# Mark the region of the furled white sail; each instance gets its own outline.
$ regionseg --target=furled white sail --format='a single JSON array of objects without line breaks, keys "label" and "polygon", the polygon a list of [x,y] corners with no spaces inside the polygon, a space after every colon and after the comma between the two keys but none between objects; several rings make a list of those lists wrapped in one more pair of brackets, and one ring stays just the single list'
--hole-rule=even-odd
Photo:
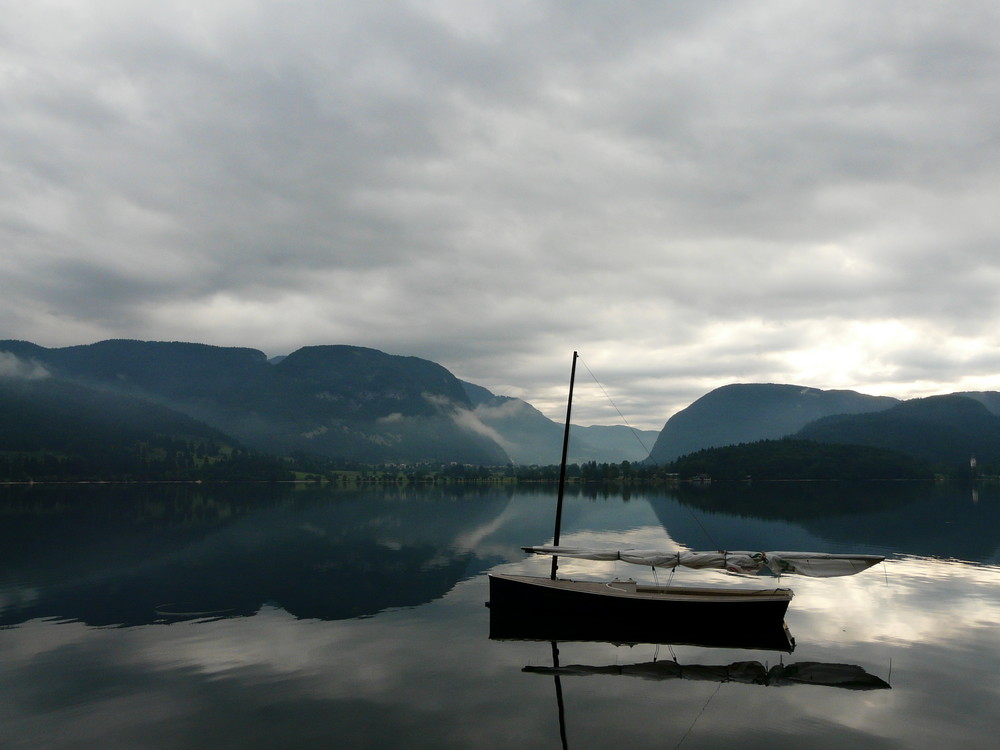
[{"label": "furled white sail", "polygon": [[883,561],[885,557],[874,555],[819,553],[811,552],[780,552],[764,552],[767,567],[777,574],[791,573],[813,577],[832,577],[856,574]]},{"label": "furled white sail", "polygon": [[618,560],[639,565],[661,568],[675,568],[679,566],[697,569],[721,569],[736,573],[753,575],[759,573],[765,566],[778,575],[791,573],[813,577],[830,577],[856,574],[884,560],[883,556],[872,555],[842,554],[808,552],[686,551],[667,552],[654,550],[622,549],[596,549],[562,546],[536,546],[522,548],[529,553],[601,561],[613,561]]}]

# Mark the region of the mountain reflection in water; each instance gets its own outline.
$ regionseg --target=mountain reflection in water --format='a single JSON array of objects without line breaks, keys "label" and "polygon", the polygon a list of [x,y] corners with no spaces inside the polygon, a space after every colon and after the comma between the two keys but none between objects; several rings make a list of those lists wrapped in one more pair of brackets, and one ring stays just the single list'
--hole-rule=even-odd
[{"label": "mountain reflection in water", "polygon": [[[1000,515],[997,485],[986,486],[981,503],[979,487],[921,482],[854,483],[848,482],[760,482],[756,483],[718,483],[702,487],[684,485],[675,492],[650,496],[651,504],[664,527],[671,530],[672,537],[696,540],[707,528],[721,549],[741,549],[747,546],[748,521],[785,522],[826,543],[825,551],[894,552],[931,557],[950,557],[979,562],[997,562]],[[785,528],[757,524],[756,528],[767,531],[754,546],[790,549]],[[677,503],[691,510],[686,514],[677,513]]]},{"label": "mountain reflection in water", "polygon": [[[461,537],[494,520],[509,502],[509,494],[468,491],[415,495],[400,490],[335,495],[308,488],[277,488],[248,502],[246,489],[155,486],[151,488],[116,487],[108,498],[105,488],[88,487],[70,503],[65,499],[68,488],[33,488],[21,499],[20,512],[8,512],[2,533],[7,567],[17,580],[0,615],[0,627],[45,617],[80,621],[92,625],[131,626],[179,620],[253,615],[266,603],[275,604],[297,617],[330,620],[372,615],[391,607],[417,606],[442,596],[464,577],[482,572],[489,564],[458,544]],[[18,591],[31,591],[31,596],[15,596]]]}]

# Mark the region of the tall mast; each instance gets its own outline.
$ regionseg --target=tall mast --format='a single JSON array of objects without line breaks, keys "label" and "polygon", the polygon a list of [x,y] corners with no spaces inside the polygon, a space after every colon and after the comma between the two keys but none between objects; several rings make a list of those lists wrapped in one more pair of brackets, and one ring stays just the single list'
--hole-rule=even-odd
[{"label": "tall mast", "polygon": [[[558,546],[560,542],[561,525],[569,439],[570,435],[570,427],[572,404],[576,365],[578,353],[573,351],[570,381],[560,468],[553,546]],[[550,579],[555,580],[558,566],[557,557],[553,555],[551,568]]]}]

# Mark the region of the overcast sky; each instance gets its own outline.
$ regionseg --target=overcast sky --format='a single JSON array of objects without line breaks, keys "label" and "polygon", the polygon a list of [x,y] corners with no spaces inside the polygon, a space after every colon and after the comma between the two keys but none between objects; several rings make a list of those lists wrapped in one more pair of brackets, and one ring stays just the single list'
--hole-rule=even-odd
[{"label": "overcast sky", "polygon": [[[576,348],[631,424],[653,428],[711,388],[733,382],[780,382],[906,397],[1000,386],[1000,5],[995,2],[647,2],[527,1],[332,2],[328,0],[0,0],[0,336],[60,347],[118,337],[256,347],[273,356],[314,344],[357,344],[438,361],[459,377],[530,402],[561,420],[571,353]],[[583,390],[573,409],[579,423],[621,421],[600,394]]]}]

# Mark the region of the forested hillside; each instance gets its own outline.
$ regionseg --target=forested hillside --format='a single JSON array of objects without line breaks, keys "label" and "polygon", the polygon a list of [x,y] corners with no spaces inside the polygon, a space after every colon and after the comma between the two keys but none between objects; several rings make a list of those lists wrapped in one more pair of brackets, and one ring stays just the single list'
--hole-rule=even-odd
[{"label": "forested hillside", "polygon": [[52,379],[29,380],[0,377],[0,479],[11,481],[43,481],[84,480],[99,481],[157,479],[181,480],[239,478],[274,479],[291,477],[290,470],[280,460],[247,449],[229,436],[178,412],[138,399]]},{"label": "forested hillside", "polygon": [[375,463],[388,462],[451,461],[491,465],[508,463],[506,452],[469,419],[472,407],[460,382],[440,365],[413,357],[400,357],[361,347],[337,346],[305,347],[273,364],[257,350],[172,342],[113,341],[49,350],[26,342],[0,342],[0,351],[17,358],[22,370],[60,382],[69,382],[160,404],[219,429],[257,450],[281,454],[301,451],[331,458]]},{"label": "forested hillside", "polygon": [[810,441],[785,438],[702,450],[679,458],[665,466],[665,470],[677,473],[681,479],[691,479],[702,475],[713,480],[872,480],[927,479],[933,478],[933,471],[927,462],[889,450],[853,445],[826,444]]}]

